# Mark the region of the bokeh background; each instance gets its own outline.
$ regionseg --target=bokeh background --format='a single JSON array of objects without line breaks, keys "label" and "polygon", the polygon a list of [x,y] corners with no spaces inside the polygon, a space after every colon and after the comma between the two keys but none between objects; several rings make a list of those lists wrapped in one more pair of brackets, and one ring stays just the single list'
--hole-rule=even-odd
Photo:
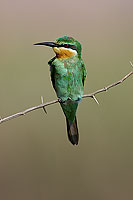
[{"label": "bokeh background", "polygon": [[[41,110],[35,111],[24,116],[7,122],[0,125],[0,199],[5,200],[41,200],[45,199],[50,200],[54,199],[63,200],[71,199],[112,200],[124,199],[133,200],[133,79],[131,76],[127,81],[105,93],[97,95],[100,105],[99,107],[92,99],[84,99],[80,105],[77,114],[80,133],[80,142],[78,146],[72,146],[67,139],[65,119],[59,105],[57,104],[47,107],[48,114],[47,115]],[[133,0],[102,0],[78,1],[74,0],[62,1],[40,0],[36,1],[28,0],[0,0],[0,115],[4,117],[33,106],[40,104],[40,96],[44,97],[45,102],[57,99],[51,84],[49,71],[48,60],[55,55],[50,48],[33,46],[33,43],[44,41],[52,41],[61,36],[67,35],[75,38],[81,42],[83,47],[82,56],[88,71],[85,87],[85,93],[89,93],[94,91],[118,80],[132,70],[129,61],[133,61]]]}]

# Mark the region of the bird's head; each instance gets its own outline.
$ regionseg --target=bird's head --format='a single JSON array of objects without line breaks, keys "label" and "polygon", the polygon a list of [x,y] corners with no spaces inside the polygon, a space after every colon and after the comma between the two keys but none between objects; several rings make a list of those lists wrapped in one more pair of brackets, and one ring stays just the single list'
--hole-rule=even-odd
[{"label": "bird's head", "polygon": [[59,59],[66,59],[70,58],[74,56],[78,56],[80,59],[81,55],[81,52],[82,48],[80,43],[78,41],[71,37],[65,36],[63,37],[61,37],[55,40],[55,42],[44,42],[34,44],[36,45],[43,45],[47,46],[52,47],[55,53],[56,53],[56,57]]}]

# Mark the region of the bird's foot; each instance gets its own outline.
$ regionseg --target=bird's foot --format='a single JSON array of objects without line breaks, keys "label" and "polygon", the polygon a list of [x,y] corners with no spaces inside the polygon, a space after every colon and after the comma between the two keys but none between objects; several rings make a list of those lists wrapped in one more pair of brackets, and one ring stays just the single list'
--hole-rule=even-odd
[{"label": "bird's foot", "polygon": [[65,101],[64,101],[60,98],[58,98],[59,103],[65,103]]}]

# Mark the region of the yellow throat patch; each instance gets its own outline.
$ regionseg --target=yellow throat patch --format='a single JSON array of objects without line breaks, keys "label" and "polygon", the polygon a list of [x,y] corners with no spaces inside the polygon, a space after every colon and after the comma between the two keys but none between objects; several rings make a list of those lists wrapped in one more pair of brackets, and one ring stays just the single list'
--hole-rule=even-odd
[{"label": "yellow throat patch", "polygon": [[66,59],[71,57],[77,54],[76,50],[69,49],[61,47],[60,48],[54,47],[53,48],[54,52],[56,53],[56,57],[59,59]]}]

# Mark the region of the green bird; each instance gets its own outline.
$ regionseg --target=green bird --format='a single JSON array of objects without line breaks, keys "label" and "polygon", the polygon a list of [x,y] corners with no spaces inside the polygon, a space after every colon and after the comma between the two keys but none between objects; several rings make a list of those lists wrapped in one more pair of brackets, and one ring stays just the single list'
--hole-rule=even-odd
[{"label": "green bird", "polygon": [[82,98],[83,94],[84,83],[86,76],[86,69],[83,61],[81,57],[81,52],[82,48],[80,42],[71,37],[65,36],[64,36],[55,40],[55,42],[44,42],[34,44],[36,45],[43,45],[47,46],[52,47],[56,55],[56,56],[51,59],[48,63],[50,66],[51,77],[52,83],[58,98],[61,106],[66,118],[67,129],[68,137],[70,141],[73,145],[77,145],[78,144],[79,136],[77,123],[76,114],[77,109],[78,105]]}]

